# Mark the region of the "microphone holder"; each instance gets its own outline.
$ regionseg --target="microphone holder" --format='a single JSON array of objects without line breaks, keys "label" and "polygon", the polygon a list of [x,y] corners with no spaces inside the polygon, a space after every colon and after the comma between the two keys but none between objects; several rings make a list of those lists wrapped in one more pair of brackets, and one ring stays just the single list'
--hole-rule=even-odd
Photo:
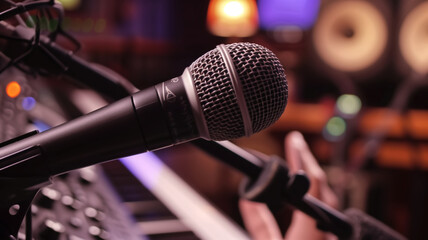
[{"label": "microphone holder", "polygon": [[31,229],[31,211],[31,204],[34,198],[41,188],[50,184],[51,182],[49,178],[40,177],[14,178],[0,177],[0,181],[2,184],[0,191],[2,193],[2,197],[0,200],[0,239],[15,240],[18,234],[19,229],[26,215],[27,232],[27,240],[29,235],[28,229]]},{"label": "microphone holder", "polygon": [[[36,158],[43,158],[41,149],[37,146],[33,146],[25,149],[20,150],[10,155],[0,157],[0,191],[1,195],[0,202],[0,239],[7,239],[12,240],[16,239],[20,227],[26,215],[27,232],[27,239],[31,239],[31,213],[30,209],[32,201],[40,189],[45,186],[51,184],[51,178],[48,176],[11,176],[3,174],[3,170],[8,170],[15,167],[19,167],[20,164],[24,164],[28,160]],[[7,145],[34,135],[38,133],[38,131],[33,131],[2,143],[0,143],[0,147],[3,147]],[[18,170],[16,174],[20,174]]]},{"label": "microphone holder", "polygon": [[239,189],[239,193],[242,198],[253,201],[266,203],[270,210],[274,212],[282,207],[286,203],[305,213],[317,221],[317,226],[319,229],[333,233],[341,239],[348,239],[352,237],[352,227],[350,220],[347,216],[332,208],[315,198],[306,194],[310,185],[310,181],[303,171],[290,175],[287,167],[282,159],[274,155],[265,165],[259,177],[255,179],[247,178],[243,180]]},{"label": "microphone holder", "polygon": [[351,219],[344,214],[330,207],[319,200],[311,196],[306,194],[310,185],[310,181],[302,170],[294,174],[290,174],[284,160],[277,156],[271,156],[266,159],[257,159],[260,161],[248,160],[249,155],[253,158],[257,158],[257,156],[238,147],[229,142],[213,142],[199,139],[191,142],[196,146],[206,152],[246,175],[246,177],[241,183],[239,190],[239,195],[245,199],[258,202],[266,203],[271,212],[275,212],[287,203],[303,212],[317,221],[317,227],[321,230],[330,232],[342,239],[351,239],[353,235],[353,228],[351,224]]}]

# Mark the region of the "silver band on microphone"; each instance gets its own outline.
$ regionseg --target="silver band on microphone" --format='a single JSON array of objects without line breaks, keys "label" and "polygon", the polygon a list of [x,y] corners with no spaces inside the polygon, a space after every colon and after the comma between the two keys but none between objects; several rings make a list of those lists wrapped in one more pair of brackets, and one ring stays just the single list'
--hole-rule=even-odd
[{"label": "silver band on microphone", "polygon": [[188,98],[190,104],[193,112],[198,131],[202,138],[209,139],[210,139],[210,136],[203,111],[201,105],[200,100],[197,95],[197,91],[195,87],[194,82],[188,68],[186,68],[181,76]]},{"label": "silver band on microphone", "polygon": [[221,44],[216,47],[219,51],[222,58],[225,64],[235,92],[237,100],[238,105],[240,109],[242,118],[243,118],[244,128],[245,134],[247,137],[253,134],[252,122],[249,113],[243,92],[242,91],[242,85],[232,59],[225,45]]}]

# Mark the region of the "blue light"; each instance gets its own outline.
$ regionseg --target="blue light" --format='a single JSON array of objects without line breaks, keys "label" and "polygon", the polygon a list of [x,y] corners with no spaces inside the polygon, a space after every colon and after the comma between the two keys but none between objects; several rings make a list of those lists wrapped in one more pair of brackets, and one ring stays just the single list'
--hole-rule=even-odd
[{"label": "blue light", "polygon": [[50,127],[50,126],[43,122],[42,121],[34,120],[33,123],[37,129],[38,130],[41,132],[45,131],[51,128]]},{"label": "blue light", "polygon": [[313,26],[317,18],[319,10],[320,0],[259,0],[258,8],[259,10],[259,23],[261,28],[269,30],[273,30],[278,27],[291,26],[300,27],[298,28],[307,29]]},{"label": "blue light", "polygon": [[154,188],[158,183],[158,179],[164,168],[163,164],[159,158],[154,154],[149,152],[139,154],[119,159],[125,167],[126,166],[131,173],[144,184],[146,188],[150,190]]},{"label": "blue light", "polygon": [[32,110],[35,106],[36,104],[36,100],[32,97],[25,97],[22,101],[22,106],[24,110],[28,111]]}]

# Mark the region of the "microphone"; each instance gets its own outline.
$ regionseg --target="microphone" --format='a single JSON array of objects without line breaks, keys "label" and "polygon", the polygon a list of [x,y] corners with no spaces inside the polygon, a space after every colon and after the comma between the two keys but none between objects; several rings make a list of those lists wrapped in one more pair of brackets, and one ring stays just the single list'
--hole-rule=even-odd
[{"label": "microphone", "polygon": [[350,239],[377,240],[403,240],[408,239],[397,232],[393,230],[384,224],[370,216],[357,209],[352,208],[345,211],[345,215],[347,215],[351,221],[351,223],[353,226],[353,237]]},{"label": "microphone", "polygon": [[253,43],[236,43],[225,45],[220,45],[202,56],[185,69],[182,75],[136,93],[103,108],[41,133],[30,136],[25,136],[4,144],[0,149],[0,176],[9,177],[51,176],[98,163],[147,151],[151,151],[199,138],[218,141],[248,136],[267,127],[276,121],[284,111],[287,102],[288,90],[284,70],[278,59],[270,50]]}]

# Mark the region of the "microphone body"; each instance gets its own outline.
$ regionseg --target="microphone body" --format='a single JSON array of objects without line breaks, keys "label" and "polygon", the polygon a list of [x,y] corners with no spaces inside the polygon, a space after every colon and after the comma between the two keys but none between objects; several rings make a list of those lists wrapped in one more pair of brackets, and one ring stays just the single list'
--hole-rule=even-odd
[{"label": "microphone body", "polygon": [[[196,121],[202,122],[203,116],[197,116],[197,110],[192,109],[190,100],[195,101],[196,95],[191,90],[186,92],[184,81],[191,87],[187,69],[183,75],[139,92],[133,95],[120,100],[108,106],[42,133],[24,139],[0,148],[0,169],[5,168],[1,171],[1,175],[15,176],[42,175],[51,176],[104,161],[170,146],[200,137],[208,137],[203,131],[198,130]],[[41,150],[42,157],[35,160],[29,160],[13,166],[23,151],[35,147]]]},{"label": "microphone body", "polygon": [[182,75],[134,94],[96,111],[44,132],[0,145],[0,177],[18,177],[51,176],[106,161],[147,151],[151,151],[198,138],[218,141],[248,136],[269,126],[281,116],[286,106],[288,93],[287,84],[283,68],[276,56],[269,50],[259,45],[250,43],[236,43],[225,45],[221,45],[200,57],[187,68]]}]

